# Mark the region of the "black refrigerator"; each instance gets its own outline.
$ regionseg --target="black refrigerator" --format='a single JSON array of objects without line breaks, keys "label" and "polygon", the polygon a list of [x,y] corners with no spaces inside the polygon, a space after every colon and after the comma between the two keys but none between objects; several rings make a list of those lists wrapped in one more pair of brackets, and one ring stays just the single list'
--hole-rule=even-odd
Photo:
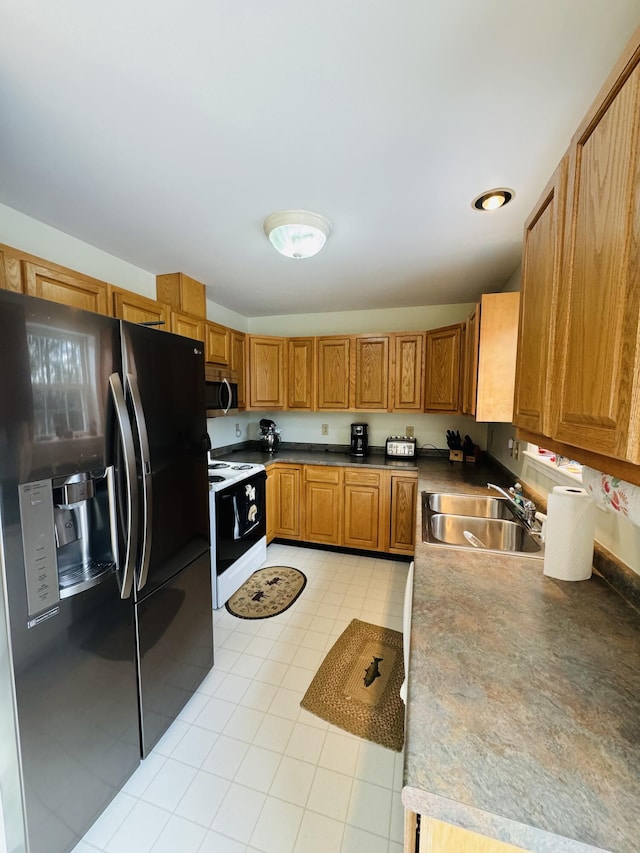
[{"label": "black refrigerator", "polygon": [[0,291],[0,572],[2,603],[0,617],[0,745],[6,760],[0,762],[0,783],[8,849],[33,853],[63,853],[73,847],[170,725],[212,666],[213,656],[203,346],[190,339],[26,296]]}]

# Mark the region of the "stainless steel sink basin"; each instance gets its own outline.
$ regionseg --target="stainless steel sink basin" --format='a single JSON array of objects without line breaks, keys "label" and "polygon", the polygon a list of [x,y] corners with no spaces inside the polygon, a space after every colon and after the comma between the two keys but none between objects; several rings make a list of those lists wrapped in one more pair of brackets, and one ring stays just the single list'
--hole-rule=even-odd
[{"label": "stainless steel sink basin", "polygon": [[434,513],[439,513],[487,518],[506,519],[513,520],[514,516],[509,503],[505,498],[493,496],[470,495],[447,493],[432,493],[427,495],[428,499],[428,509]]},{"label": "stainless steel sink basin", "polygon": [[542,544],[511,511],[508,501],[503,498],[422,492],[422,517],[423,541],[428,543],[468,549],[473,549],[504,553],[509,552],[523,556],[544,557]]}]

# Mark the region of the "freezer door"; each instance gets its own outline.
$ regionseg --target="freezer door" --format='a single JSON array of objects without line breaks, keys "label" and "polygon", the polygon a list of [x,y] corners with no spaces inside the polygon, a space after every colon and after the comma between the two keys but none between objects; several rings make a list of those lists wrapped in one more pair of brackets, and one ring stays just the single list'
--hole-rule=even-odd
[{"label": "freezer door", "polygon": [[122,322],[123,368],[127,397],[137,447],[139,488],[141,496],[141,544],[139,551],[136,599],[141,601],[209,549],[208,487],[206,450],[208,441],[204,401],[204,358],[201,344],[186,338],[143,326]]},{"label": "freezer door", "polygon": [[142,756],[146,757],[191,697],[213,665],[213,636],[210,557],[207,551],[137,605],[137,625],[139,649]]}]

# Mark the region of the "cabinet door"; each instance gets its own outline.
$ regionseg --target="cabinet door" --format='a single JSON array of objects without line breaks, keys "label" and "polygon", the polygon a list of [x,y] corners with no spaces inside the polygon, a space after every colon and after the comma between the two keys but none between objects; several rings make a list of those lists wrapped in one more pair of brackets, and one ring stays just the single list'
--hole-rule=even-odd
[{"label": "cabinet door", "polygon": [[457,324],[426,332],[425,377],[425,411],[439,413],[457,413],[461,412],[460,384],[463,324]]},{"label": "cabinet door", "polygon": [[406,334],[397,334],[393,336],[394,353],[393,410],[417,413],[421,413],[424,408],[424,351],[425,333],[408,333]]},{"label": "cabinet door", "polygon": [[317,371],[318,393],[317,410],[348,410],[350,403],[350,367],[351,339],[347,337],[318,337],[317,342]]},{"label": "cabinet door", "polygon": [[23,291],[23,276],[19,257],[14,255],[11,251],[0,249],[0,289],[4,289],[19,293]]},{"label": "cabinet door", "polygon": [[391,474],[390,530],[389,551],[413,555],[415,548],[416,505],[418,481],[416,476]]},{"label": "cabinet door", "polygon": [[197,318],[192,316],[173,311],[171,311],[171,331],[176,334],[204,342],[205,338],[205,323]]},{"label": "cabinet door", "polygon": [[246,387],[245,376],[245,342],[246,338],[245,334],[231,329],[231,368],[237,373],[238,389],[238,409],[244,409],[246,404],[245,387]]},{"label": "cabinet door", "polygon": [[105,315],[110,314],[109,307],[109,284],[74,272],[63,272],[27,261],[23,261],[24,292],[28,294],[73,307],[91,311]]},{"label": "cabinet door", "polygon": [[156,294],[158,301],[169,305],[176,311],[194,316],[202,320],[206,320],[206,294],[204,285],[181,272],[156,276]]},{"label": "cabinet door", "polygon": [[231,342],[229,329],[216,323],[206,322],[206,360],[210,363],[228,366],[230,362]]},{"label": "cabinet door", "polygon": [[556,311],[559,283],[566,198],[567,159],[566,156],[558,167],[525,225],[524,232],[520,312],[513,424],[543,435],[550,430],[550,402],[554,379],[552,357],[555,332]]},{"label": "cabinet door", "polygon": [[513,417],[513,408],[520,294],[516,292],[504,292],[493,294],[482,294],[479,333],[477,387],[475,419],[480,422],[511,422]]},{"label": "cabinet door", "polygon": [[381,480],[384,476],[378,471],[365,471],[345,469],[344,502],[344,546],[363,549],[382,550],[384,544],[382,540],[383,530],[380,517],[381,507]]},{"label": "cabinet door", "polygon": [[462,410],[464,414],[475,415],[476,409],[478,366],[479,332],[480,315],[481,307],[478,302],[465,323],[464,381]]},{"label": "cabinet door", "polygon": [[405,853],[523,853],[523,849],[501,841],[422,815],[420,817],[420,830],[418,835],[415,830],[417,817],[410,812],[405,812]]},{"label": "cabinet door", "polygon": [[341,530],[342,508],[342,469],[334,466],[316,466],[308,465],[304,467],[305,489],[305,504],[304,541],[337,545],[342,544]]},{"label": "cabinet door", "polygon": [[268,410],[283,409],[285,404],[285,338],[256,336],[250,335],[249,340],[249,359],[248,368],[249,398],[247,402],[247,409]]},{"label": "cabinet door", "polygon": [[627,61],[620,61],[617,78],[589,112],[573,140],[570,152],[567,199],[568,223],[565,234],[558,304],[556,350],[558,399],[552,414],[552,436],[556,439],[601,454],[640,463],[640,415],[638,398],[640,367],[638,343],[640,304],[638,249],[640,242],[640,134],[638,118],[640,103],[640,49]]},{"label": "cabinet door", "polygon": [[159,329],[166,331],[170,330],[170,311],[168,306],[151,299],[123,290],[117,290],[113,292],[114,317],[134,323],[143,323],[156,324]]},{"label": "cabinet door", "polygon": [[274,535],[290,539],[301,539],[301,505],[300,496],[301,474],[301,465],[286,465],[278,464],[276,470],[275,506],[274,525]]},{"label": "cabinet door", "polygon": [[315,388],[315,340],[312,336],[302,338],[290,338],[288,342],[288,408],[295,410],[312,411],[314,408]]},{"label": "cabinet door", "polygon": [[266,512],[266,531],[267,545],[275,537],[277,501],[276,500],[277,487],[276,483],[277,477],[277,468],[274,466],[269,466],[266,470],[267,475],[265,496]]},{"label": "cabinet door", "polygon": [[389,407],[389,336],[356,336],[354,342],[355,370],[355,389],[354,408],[369,411],[387,411]]}]

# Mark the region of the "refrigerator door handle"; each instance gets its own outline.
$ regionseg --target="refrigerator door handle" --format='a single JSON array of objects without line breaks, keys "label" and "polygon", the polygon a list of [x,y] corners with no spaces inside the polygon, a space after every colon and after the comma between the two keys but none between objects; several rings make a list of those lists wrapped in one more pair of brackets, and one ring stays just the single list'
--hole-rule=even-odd
[{"label": "refrigerator door handle", "polygon": [[152,481],[150,455],[148,435],[137,379],[134,375],[126,373],[127,388],[130,393],[137,432],[142,470],[143,496],[143,518],[141,556],[137,587],[138,592],[142,590],[147,581],[151,550],[152,534],[151,520],[152,516]]},{"label": "refrigerator door handle", "polygon": [[126,406],[125,398],[121,380],[118,374],[114,373],[109,376],[109,384],[113,400],[122,445],[125,474],[127,514],[126,551],[123,570],[121,588],[121,598],[125,599],[130,597],[132,589],[138,540],[138,511],[135,451],[131,426]]}]

